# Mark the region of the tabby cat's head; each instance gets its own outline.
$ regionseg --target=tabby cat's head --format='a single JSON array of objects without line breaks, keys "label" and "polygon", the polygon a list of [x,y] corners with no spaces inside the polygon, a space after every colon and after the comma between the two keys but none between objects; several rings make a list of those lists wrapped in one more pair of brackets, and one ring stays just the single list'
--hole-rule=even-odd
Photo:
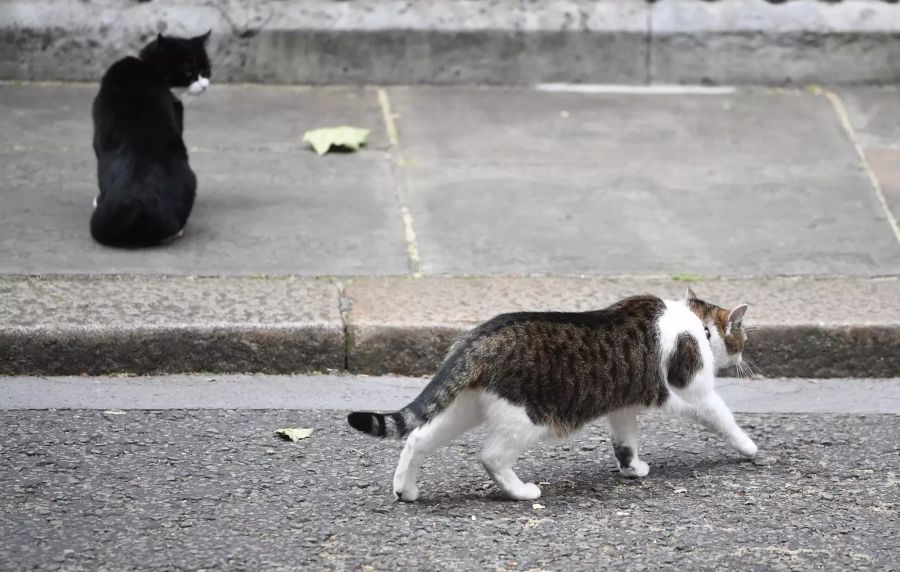
[{"label": "tabby cat's head", "polygon": [[140,52],[140,58],[154,67],[170,88],[184,88],[189,95],[198,95],[204,92],[209,85],[211,74],[211,68],[205,45],[210,35],[210,31],[205,34],[191,38],[179,38],[160,35]]},{"label": "tabby cat's head", "polygon": [[702,321],[713,352],[714,364],[717,369],[722,369],[733,366],[738,366],[742,360],[742,352],[747,341],[747,335],[743,325],[743,318],[747,308],[746,303],[729,310],[722,308],[699,299],[689,287],[686,294],[686,302],[690,308]]}]

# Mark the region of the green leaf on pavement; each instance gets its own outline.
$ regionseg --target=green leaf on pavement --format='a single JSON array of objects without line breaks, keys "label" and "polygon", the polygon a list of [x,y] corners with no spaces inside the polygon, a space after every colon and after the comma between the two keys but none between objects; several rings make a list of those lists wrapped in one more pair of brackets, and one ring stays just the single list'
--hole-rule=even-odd
[{"label": "green leaf on pavement", "polygon": [[301,439],[305,439],[309,437],[313,434],[314,430],[313,428],[284,428],[275,430],[275,433],[285,438],[295,442]]},{"label": "green leaf on pavement", "polygon": [[347,126],[339,126],[339,127],[315,129],[306,132],[303,137],[303,141],[309,143],[320,156],[331,150],[357,151],[361,146],[366,144],[370,131],[371,130]]}]

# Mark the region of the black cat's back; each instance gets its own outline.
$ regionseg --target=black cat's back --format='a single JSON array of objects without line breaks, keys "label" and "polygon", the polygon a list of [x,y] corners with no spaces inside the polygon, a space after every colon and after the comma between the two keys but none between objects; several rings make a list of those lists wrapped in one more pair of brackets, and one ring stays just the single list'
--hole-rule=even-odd
[{"label": "black cat's back", "polygon": [[176,235],[185,225],[192,209],[197,187],[196,178],[189,165],[187,151],[182,139],[183,107],[151,65],[137,58],[127,57],[113,64],[102,79],[100,91],[93,103],[94,137],[93,143],[98,162],[98,180],[100,191],[91,221],[91,235],[100,243],[113,246],[152,246]]}]

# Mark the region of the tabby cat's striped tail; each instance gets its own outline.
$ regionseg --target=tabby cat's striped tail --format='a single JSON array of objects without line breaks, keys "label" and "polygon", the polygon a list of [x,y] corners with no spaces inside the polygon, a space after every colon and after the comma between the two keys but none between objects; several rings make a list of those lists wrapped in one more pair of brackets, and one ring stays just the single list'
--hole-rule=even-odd
[{"label": "tabby cat's striped tail", "polygon": [[373,412],[353,412],[348,415],[348,422],[354,429],[373,436],[380,437],[402,438],[419,425],[414,419],[411,428],[405,409],[397,412],[384,414]]},{"label": "tabby cat's striped tail", "polygon": [[467,380],[465,369],[461,359],[460,343],[450,354],[438,370],[434,377],[415,400],[400,410],[392,413],[362,412],[353,412],[348,415],[348,422],[354,429],[373,436],[380,437],[401,438],[405,437],[416,428],[425,424],[448,407],[466,384]]}]

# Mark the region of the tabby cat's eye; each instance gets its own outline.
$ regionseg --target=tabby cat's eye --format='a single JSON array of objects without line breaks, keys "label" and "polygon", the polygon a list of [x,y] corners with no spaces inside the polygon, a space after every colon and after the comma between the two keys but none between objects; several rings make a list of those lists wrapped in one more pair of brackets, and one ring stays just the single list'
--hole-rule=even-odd
[{"label": "tabby cat's eye", "polygon": [[705,327],[704,329],[706,336],[708,340],[711,339],[711,333],[708,327]]}]

